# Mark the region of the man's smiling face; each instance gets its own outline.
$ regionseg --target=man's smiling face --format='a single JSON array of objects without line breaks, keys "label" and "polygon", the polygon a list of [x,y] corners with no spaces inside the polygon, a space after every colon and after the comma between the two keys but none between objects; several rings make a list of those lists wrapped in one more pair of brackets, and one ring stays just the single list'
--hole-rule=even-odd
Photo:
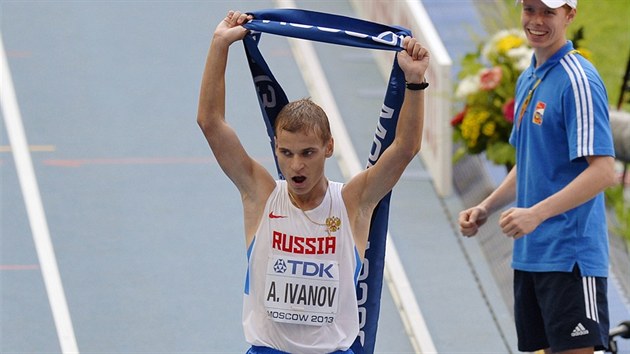
[{"label": "man's smiling face", "polygon": [[555,9],[547,7],[541,0],[523,0],[521,19],[521,23],[530,45],[536,51],[541,51],[547,54],[553,54],[566,43],[566,29],[575,16],[576,10],[566,5]]}]

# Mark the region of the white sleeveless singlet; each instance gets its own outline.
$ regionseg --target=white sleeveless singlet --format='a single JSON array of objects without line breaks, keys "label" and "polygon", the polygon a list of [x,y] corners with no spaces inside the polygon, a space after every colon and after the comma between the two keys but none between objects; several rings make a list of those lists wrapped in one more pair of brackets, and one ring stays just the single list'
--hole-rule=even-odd
[{"label": "white sleeveless singlet", "polygon": [[[312,221],[305,217],[302,211],[291,203],[288,194],[286,181],[277,181],[277,185],[267,201],[262,219],[248,251],[248,268],[245,288],[242,320],[246,340],[252,345],[269,347],[290,353],[319,354],[349,349],[359,332],[359,322],[355,287],[361,267],[361,261],[352,236],[349,219],[341,196],[342,183],[330,182],[326,195],[318,207],[306,212]],[[318,226],[311,221],[324,224],[329,217],[336,218],[330,236],[326,226]]]}]

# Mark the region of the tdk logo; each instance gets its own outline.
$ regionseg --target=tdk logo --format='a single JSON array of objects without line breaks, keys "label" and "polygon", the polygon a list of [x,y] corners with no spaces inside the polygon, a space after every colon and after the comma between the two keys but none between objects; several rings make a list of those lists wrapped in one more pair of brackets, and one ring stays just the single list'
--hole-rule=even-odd
[{"label": "tdk logo", "polygon": [[296,260],[287,260],[286,262],[279,258],[274,265],[274,271],[277,273],[284,273],[288,269],[291,275],[297,276],[318,277],[325,277],[333,279],[334,277],[331,270],[335,264],[327,264]]},{"label": "tdk logo", "polygon": [[273,268],[276,273],[284,273],[287,269],[286,263],[285,263],[283,259],[278,259],[275,263]]}]

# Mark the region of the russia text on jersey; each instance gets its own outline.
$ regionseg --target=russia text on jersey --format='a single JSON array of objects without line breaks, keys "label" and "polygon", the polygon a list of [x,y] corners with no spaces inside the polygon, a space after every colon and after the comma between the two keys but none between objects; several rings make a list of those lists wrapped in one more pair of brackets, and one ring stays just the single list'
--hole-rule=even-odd
[{"label": "russia text on jersey", "polygon": [[278,231],[273,231],[272,248],[285,252],[296,254],[335,254],[336,250],[336,237],[332,236],[326,236],[312,237],[288,235]]}]

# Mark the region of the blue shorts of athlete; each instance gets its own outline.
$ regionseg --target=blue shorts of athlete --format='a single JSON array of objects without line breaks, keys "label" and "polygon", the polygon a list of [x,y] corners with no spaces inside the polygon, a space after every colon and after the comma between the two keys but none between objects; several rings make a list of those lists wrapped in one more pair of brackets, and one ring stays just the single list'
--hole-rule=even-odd
[{"label": "blue shorts of athlete", "polygon": [[600,277],[583,277],[577,264],[571,272],[536,272],[514,271],[514,309],[519,351],[532,352],[550,347],[553,352],[557,352],[573,349],[593,347],[597,350],[603,350],[607,348],[609,326],[607,292],[607,279]]},{"label": "blue shorts of athlete", "polygon": [[[252,346],[247,352],[246,354],[291,354],[286,352],[285,352],[271,348],[259,346]],[[342,351],[341,350],[330,353],[331,354],[353,354],[353,350],[349,349],[348,350]]]}]

